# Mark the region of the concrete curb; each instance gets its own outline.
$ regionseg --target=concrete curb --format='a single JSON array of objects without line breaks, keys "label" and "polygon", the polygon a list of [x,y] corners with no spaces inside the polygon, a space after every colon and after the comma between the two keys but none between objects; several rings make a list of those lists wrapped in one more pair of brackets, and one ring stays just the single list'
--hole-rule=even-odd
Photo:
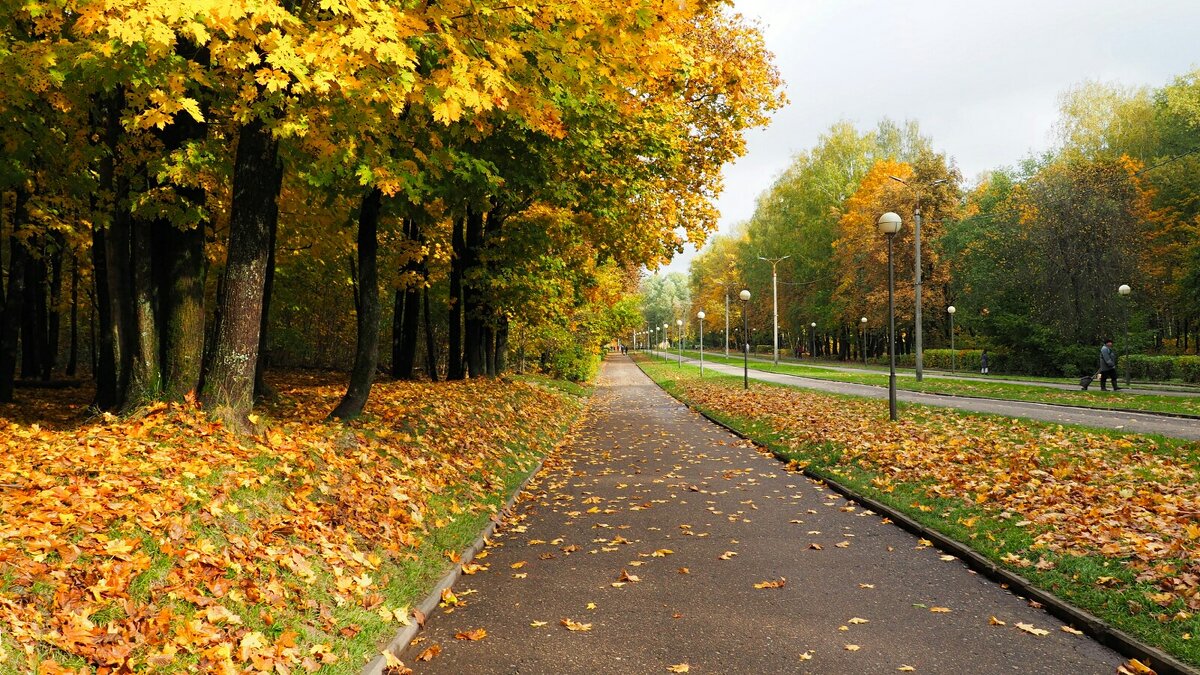
[{"label": "concrete curb", "polygon": [[410,623],[400,629],[379,654],[366,664],[361,671],[362,675],[384,675],[387,667],[385,653],[389,653],[398,659],[423,627],[423,621],[417,621],[416,612],[427,618],[434,612],[441,600],[442,591],[453,586],[462,573],[462,565],[471,562],[478,553],[484,548],[486,539],[490,537],[512,508],[518,498],[541,471],[545,463],[558,449],[554,448],[544,456],[509,497],[501,510],[491,518],[487,525],[472,544],[462,551],[460,562],[452,567],[438,582],[427,596],[419,603],[410,617]]},{"label": "concrete curb", "polygon": [[[971,549],[964,544],[925,526],[887,505],[859,494],[848,487],[803,468],[803,475],[827,485],[835,491],[889,518],[901,528],[934,542],[937,547],[958,557],[971,569],[991,579],[1008,585],[1010,591],[1033,599],[1042,604],[1048,612],[1082,630],[1095,640],[1128,657],[1137,659],[1153,668],[1158,675],[1200,675],[1200,670],[1195,669],[1163,651],[1142,642],[1125,632],[1105,624],[1101,619],[1035,586],[1026,578],[1000,567],[989,559]],[[739,437],[761,446],[757,441],[690,404],[680,401],[691,410]]]}]

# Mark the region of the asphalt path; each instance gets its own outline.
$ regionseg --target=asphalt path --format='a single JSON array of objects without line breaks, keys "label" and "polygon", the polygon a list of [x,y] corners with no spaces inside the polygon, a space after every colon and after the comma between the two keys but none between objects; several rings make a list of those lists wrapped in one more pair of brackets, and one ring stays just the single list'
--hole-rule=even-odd
[{"label": "asphalt path", "polygon": [[[1150,433],[1191,440],[1200,440],[1200,420],[1145,413],[1118,411],[1007,400],[966,397],[897,390],[897,401],[1051,422],[1111,429],[1133,433]],[[750,369],[749,377],[755,380],[839,394],[881,399],[888,398],[887,388],[878,386],[841,382]],[[743,377],[743,367],[705,362],[705,370]],[[684,357],[683,362],[692,365],[699,365],[699,361]]]},{"label": "asphalt path", "polygon": [[524,494],[478,563],[486,566],[454,585],[455,601],[435,610],[403,660],[418,673],[931,673],[1113,673],[1123,658],[1087,637],[1063,631],[1061,622],[864,508],[801,476],[673,400],[626,358],[607,361],[585,421]]}]

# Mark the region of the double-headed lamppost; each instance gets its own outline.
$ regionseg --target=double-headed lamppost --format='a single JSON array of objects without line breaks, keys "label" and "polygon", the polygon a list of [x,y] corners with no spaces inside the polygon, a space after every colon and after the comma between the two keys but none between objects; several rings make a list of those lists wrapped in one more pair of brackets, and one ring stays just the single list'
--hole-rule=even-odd
[{"label": "double-headed lamppost", "polygon": [[1124,347],[1126,382],[1126,388],[1130,388],[1131,374],[1130,365],[1128,361],[1129,349],[1129,325],[1130,319],[1129,304],[1128,300],[1131,295],[1131,287],[1126,284],[1122,284],[1118,289],[1119,295],[1127,300],[1124,304],[1125,326]]},{"label": "double-headed lamppost", "polygon": [[700,360],[700,376],[703,377],[704,371],[704,347],[703,338],[704,332],[703,323],[706,315],[704,311],[699,311],[697,315],[699,322],[699,338]]},{"label": "double-headed lamppost", "polygon": [[888,250],[888,270],[889,330],[888,341],[889,361],[889,418],[893,421],[898,420],[896,394],[895,351],[895,319],[894,286],[893,244],[894,236],[901,230],[902,222],[900,216],[893,212],[886,212],[877,220],[877,228],[880,233],[887,236]]},{"label": "double-headed lamppost", "polygon": [[677,366],[681,368],[682,362],[683,334],[683,320],[678,318],[676,322],[677,326],[677,336],[678,358]]},{"label": "double-headed lamppost", "polygon": [[770,263],[772,267],[773,318],[773,362],[776,367],[779,363],[779,353],[778,346],[779,342],[778,331],[778,313],[777,290],[777,264],[791,256],[784,256],[777,258],[771,259],[759,256],[759,259]]},{"label": "double-headed lamppost", "polygon": [[955,306],[951,305],[946,308],[949,315],[950,329],[950,340],[952,355],[952,372],[956,372],[956,356],[955,345],[954,322],[954,315],[956,312]]},{"label": "double-headed lamppost", "polygon": [[743,304],[742,310],[743,324],[743,333],[744,343],[743,347],[744,361],[744,389],[748,390],[748,364],[749,340],[748,327],[747,304],[752,294],[747,290],[743,290],[739,293],[739,297]]},{"label": "double-headed lamppost", "polygon": [[864,365],[867,365],[866,333],[866,328],[868,321],[867,317],[863,316],[860,320],[862,328],[862,342],[860,346],[864,359]]},{"label": "double-headed lamppost", "polygon": [[[914,271],[915,305],[915,357],[916,381],[921,382],[923,377],[922,295],[921,232],[920,189],[903,179],[891,174],[890,178],[907,186],[913,191],[915,198],[914,223],[915,258]],[[947,182],[944,178],[930,182],[930,187]]]}]

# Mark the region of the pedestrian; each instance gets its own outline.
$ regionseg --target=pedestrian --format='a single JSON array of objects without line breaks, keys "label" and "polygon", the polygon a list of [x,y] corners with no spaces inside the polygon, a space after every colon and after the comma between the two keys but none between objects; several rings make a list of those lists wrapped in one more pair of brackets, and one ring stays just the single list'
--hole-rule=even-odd
[{"label": "pedestrian", "polygon": [[1100,373],[1101,391],[1106,390],[1106,384],[1107,380],[1111,379],[1113,387],[1113,391],[1119,391],[1117,375],[1117,356],[1115,350],[1112,349],[1113,342],[1110,338],[1105,340],[1100,350]]},{"label": "pedestrian", "polygon": [[989,365],[988,354],[986,349],[984,349],[981,354],[981,374],[985,374],[985,375],[989,373]]}]

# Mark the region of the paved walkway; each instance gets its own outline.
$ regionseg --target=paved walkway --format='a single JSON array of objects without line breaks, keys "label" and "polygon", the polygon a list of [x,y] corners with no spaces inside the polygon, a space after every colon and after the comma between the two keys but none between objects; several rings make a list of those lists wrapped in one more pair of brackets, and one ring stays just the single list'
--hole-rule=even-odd
[{"label": "paved walkway", "polygon": [[[1091,408],[1041,404],[1029,402],[950,396],[939,394],[929,394],[899,389],[896,397],[900,402],[912,403],[1060,423],[1112,429],[1135,433],[1153,433],[1171,437],[1200,441],[1200,420],[1172,417],[1150,413],[1122,412]],[[888,395],[886,387],[818,379],[751,369],[748,374],[751,379],[840,394],[880,399],[886,399]],[[705,369],[739,377],[743,375],[743,367],[705,362]],[[698,366],[699,361],[684,357],[682,362]]]},{"label": "paved walkway", "polygon": [[[560,458],[547,466],[481,560],[489,569],[462,578],[453,590],[462,604],[437,610],[403,660],[418,673],[671,673],[738,673],[896,673],[908,665],[918,673],[1112,673],[1124,659],[1086,637],[1064,633],[1058,620],[975,574],[882,518],[783,468],[780,463],[690,411],[663,392],[624,357],[607,361],[586,420]],[[415,662],[418,655],[436,644],[441,653],[427,662]],[[1048,631],[1040,637],[1019,630],[1017,622]],[[480,628],[487,632],[481,640],[455,639]],[[754,588],[765,581],[783,584],[778,588]],[[992,616],[1007,625],[989,625]]]}]

